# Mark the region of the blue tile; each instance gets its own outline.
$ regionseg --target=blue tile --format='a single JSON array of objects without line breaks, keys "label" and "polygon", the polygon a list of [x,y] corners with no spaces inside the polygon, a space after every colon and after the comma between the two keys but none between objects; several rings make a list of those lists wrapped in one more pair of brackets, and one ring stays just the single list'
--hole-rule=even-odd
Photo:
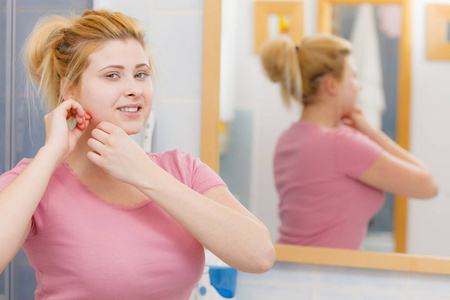
[{"label": "blue tile", "polygon": [[52,10],[55,9],[68,8],[79,9],[92,8],[92,0],[58,0],[46,1],[24,0],[18,0],[16,5],[18,9],[24,8],[31,9],[29,8],[37,9],[41,9],[43,8]]}]

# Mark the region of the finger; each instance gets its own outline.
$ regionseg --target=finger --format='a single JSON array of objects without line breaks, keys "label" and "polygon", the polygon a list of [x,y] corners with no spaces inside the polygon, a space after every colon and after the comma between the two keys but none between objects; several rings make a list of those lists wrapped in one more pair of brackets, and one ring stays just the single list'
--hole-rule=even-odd
[{"label": "finger", "polygon": [[94,151],[101,155],[102,152],[103,154],[105,147],[105,145],[99,141],[93,138],[89,138],[87,143],[90,148]]},{"label": "finger", "polygon": [[97,128],[102,130],[103,131],[107,133],[112,133],[117,130],[121,130],[120,127],[117,126],[109,122],[103,121],[97,125]]},{"label": "finger", "polygon": [[91,162],[100,167],[102,167],[102,157],[97,153],[93,151],[89,151],[87,154],[87,157]]},{"label": "finger", "polygon": [[77,127],[83,130],[86,128],[86,123],[84,118],[78,115],[75,115],[74,117],[76,121],[77,125]]},{"label": "finger", "polygon": [[95,128],[92,132],[91,134],[93,138],[105,144],[107,137],[108,139],[109,134],[106,132],[98,128]]},{"label": "finger", "polygon": [[78,126],[76,126],[71,132],[75,137],[76,141],[78,141],[81,136],[82,136],[85,131],[85,128],[81,128]]},{"label": "finger", "polygon": [[75,100],[71,99],[70,99],[63,101],[66,102],[67,102],[71,105],[71,109],[73,113],[84,117],[85,116],[85,112],[83,108],[80,103]]}]

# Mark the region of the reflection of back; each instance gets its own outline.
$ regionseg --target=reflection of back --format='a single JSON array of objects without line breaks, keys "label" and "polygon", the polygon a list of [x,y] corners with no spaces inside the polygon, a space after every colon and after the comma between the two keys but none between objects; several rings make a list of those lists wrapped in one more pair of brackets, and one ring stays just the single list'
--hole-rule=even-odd
[{"label": "reflection of back", "polygon": [[366,4],[360,6],[354,24],[350,39],[353,45],[353,55],[356,61],[358,68],[358,76],[364,88],[359,92],[358,103],[364,111],[370,122],[377,128],[381,129],[382,123],[382,115],[386,107],[383,85],[381,60],[379,42],[375,21],[373,6]]}]

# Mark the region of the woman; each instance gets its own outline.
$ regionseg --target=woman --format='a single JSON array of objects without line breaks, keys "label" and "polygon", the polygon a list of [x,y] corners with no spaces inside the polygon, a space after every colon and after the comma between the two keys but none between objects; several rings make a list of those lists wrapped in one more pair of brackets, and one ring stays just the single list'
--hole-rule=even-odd
[{"label": "woman", "polygon": [[[144,43],[144,33],[138,21],[120,14],[107,11],[86,11],[82,16],[73,18],[51,17],[38,23],[30,36],[26,49],[26,59],[30,75],[43,93],[42,98],[53,110],[45,116],[46,136],[45,144],[33,159],[23,159],[14,169],[0,176],[0,270],[4,269],[22,245],[36,274],[38,284],[35,299],[187,299],[204,271],[204,246],[232,267],[247,272],[258,273],[268,271],[274,262],[275,254],[267,229],[232,196],[219,176],[197,159],[178,150],[161,153],[146,153],[128,136],[139,132],[149,116],[153,100],[152,65]],[[69,118],[75,119],[75,127],[69,131],[67,124]]]},{"label": "woman", "polygon": [[289,106],[291,100],[301,103],[303,107],[301,118],[281,135],[276,148],[274,160],[274,172],[277,189],[280,197],[279,214],[281,221],[279,243],[353,249],[358,249],[367,231],[369,220],[383,207],[385,191],[415,198],[430,198],[437,194],[438,187],[432,175],[418,159],[403,149],[382,132],[371,126],[356,104],[357,96],[361,86],[357,78],[355,64],[351,54],[352,47],[349,41],[333,35],[318,34],[305,38],[298,46],[289,38],[284,36],[265,43],[261,50],[262,62],[267,75],[274,82],[280,82],[283,101]]}]

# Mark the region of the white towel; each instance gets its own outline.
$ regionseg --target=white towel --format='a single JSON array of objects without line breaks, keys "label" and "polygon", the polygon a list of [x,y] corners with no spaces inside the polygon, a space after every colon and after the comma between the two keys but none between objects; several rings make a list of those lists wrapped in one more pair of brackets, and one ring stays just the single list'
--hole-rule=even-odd
[{"label": "white towel", "polygon": [[373,6],[366,4],[362,4],[359,8],[351,35],[351,41],[354,47],[353,52],[356,62],[358,76],[364,88],[360,92],[358,98],[358,103],[366,114],[370,122],[377,128],[381,128],[382,124],[382,115],[386,107],[382,76],[382,70],[380,53],[378,35],[376,28]]}]

